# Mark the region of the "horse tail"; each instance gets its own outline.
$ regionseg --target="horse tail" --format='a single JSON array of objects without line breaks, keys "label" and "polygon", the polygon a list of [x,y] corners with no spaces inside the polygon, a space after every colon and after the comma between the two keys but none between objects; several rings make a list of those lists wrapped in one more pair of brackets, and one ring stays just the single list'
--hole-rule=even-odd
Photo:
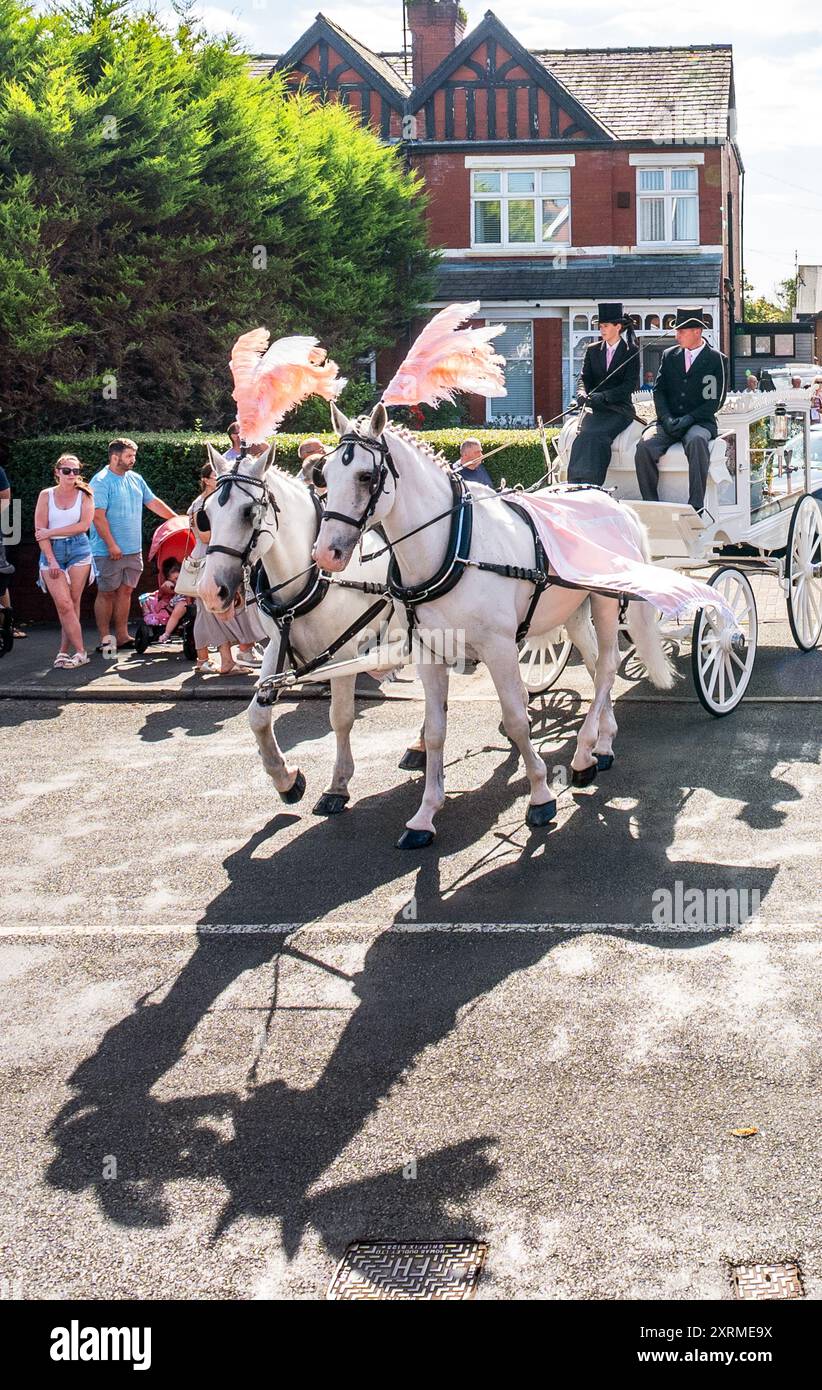
[{"label": "horse tail", "polygon": [[644,601],[632,601],[628,606],[626,621],[629,633],[634,643],[637,656],[645,667],[651,683],[658,689],[671,689],[675,683],[676,673],[672,663],[664,648],[657,615],[653,606]]},{"label": "horse tail", "polygon": [[[676,675],[674,666],[665,650],[659,627],[659,620],[655,609],[645,601],[629,602],[625,624],[634,643],[637,656],[644,665],[651,683],[658,689],[671,689],[675,683]],[[650,563],[652,558],[647,528],[628,505],[625,509],[629,516],[645,562]]]}]

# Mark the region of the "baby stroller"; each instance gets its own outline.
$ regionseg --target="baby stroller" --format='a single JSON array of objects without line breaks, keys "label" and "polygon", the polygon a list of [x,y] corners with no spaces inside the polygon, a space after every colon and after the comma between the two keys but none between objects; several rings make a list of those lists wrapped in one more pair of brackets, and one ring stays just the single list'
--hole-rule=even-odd
[{"label": "baby stroller", "polygon": [[[195,537],[187,517],[178,516],[165,521],[154,531],[148,555],[149,564],[154,561],[159,586],[164,580],[164,569],[169,561],[176,561],[179,565],[195,546]],[[143,654],[150,644],[158,641],[165,631],[165,620],[153,621],[150,613],[149,594],[139,595],[142,612],[134,637],[134,648],[137,653]],[[193,602],[189,602],[188,608],[169,641],[182,640],[184,656],[191,660],[196,659],[196,646],[194,640],[195,607]]]}]

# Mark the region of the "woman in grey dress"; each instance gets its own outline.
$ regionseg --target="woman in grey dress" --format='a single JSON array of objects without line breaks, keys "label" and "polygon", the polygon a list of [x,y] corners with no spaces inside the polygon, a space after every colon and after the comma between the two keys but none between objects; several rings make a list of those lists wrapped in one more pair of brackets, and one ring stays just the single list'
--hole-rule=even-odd
[{"label": "woman in grey dress", "polygon": [[[209,655],[209,647],[217,647],[220,659],[219,675],[251,674],[261,661],[255,650],[256,644],[267,640],[267,636],[257,616],[256,609],[238,609],[231,618],[224,620],[213,616],[201,601],[197,598],[194,637],[197,650],[196,671],[206,674],[216,672]],[[188,509],[196,539],[191,558],[200,559],[204,556],[211,532],[198,529],[196,518],[204,500],[216,488],[217,476],[213,463],[207,462],[201,469],[200,491]],[[234,660],[231,649],[236,644],[241,655],[239,660]]]}]

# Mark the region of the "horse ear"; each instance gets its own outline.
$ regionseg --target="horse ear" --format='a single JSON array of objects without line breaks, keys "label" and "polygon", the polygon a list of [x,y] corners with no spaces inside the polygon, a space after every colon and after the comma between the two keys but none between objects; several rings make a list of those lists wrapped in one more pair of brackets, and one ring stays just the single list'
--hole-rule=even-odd
[{"label": "horse ear", "polygon": [[381,400],[374,408],[371,414],[369,425],[369,434],[374,438],[378,438],[383,434],[388,422],[387,411]]},{"label": "horse ear", "polygon": [[209,461],[214,467],[218,475],[228,469],[230,465],[219,451],[208,441],[206,445],[207,456]]},{"label": "horse ear", "polygon": [[330,404],[332,424],[335,431],[338,436],[342,436],[348,433],[350,428],[350,422],[333,401]]}]

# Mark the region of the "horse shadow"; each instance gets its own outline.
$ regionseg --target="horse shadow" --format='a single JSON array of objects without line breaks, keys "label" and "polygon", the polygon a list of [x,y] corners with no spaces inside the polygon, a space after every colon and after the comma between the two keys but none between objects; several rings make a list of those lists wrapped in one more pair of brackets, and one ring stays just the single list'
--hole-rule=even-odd
[{"label": "horse shadow", "polygon": [[[268,858],[258,855],[294,821],[282,811],[224,861],[230,883],[207,905],[194,951],[159,1003],[145,997],[107,1033],[68,1080],[74,1093],[51,1125],[56,1154],[46,1176],[53,1187],[74,1192],[93,1190],[105,1217],[127,1227],[164,1227],[173,1220],[167,1186],[187,1177],[219,1182],[226,1195],[211,1235],[214,1242],[243,1215],[278,1221],[285,1254],[293,1259],[309,1226],[335,1256],[356,1237],[458,1238],[473,1235],[471,1219],[453,1211],[493,1180],[495,1135],[482,1129],[469,1140],[416,1156],[417,1179],[405,1181],[401,1165],[319,1193],[320,1179],[362,1131],[383,1101],[395,1094],[421,1054],[450,1035],[462,1010],[516,973],[534,966],[559,944],[587,930],[597,911],[605,921],[633,924],[631,939],[653,949],[696,949],[735,931],[733,925],[695,931],[636,929],[648,916],[652,889],[672,884],[681,869],[667,857],[679,811],[690,799],[687,786],[638,810],[625,807],[616,769],[606,787],[581,795],[570,821],[550,834],[527,831],[521,815],[526,785],[517,756],[506,750],[482,788],[451,798],[436,849],[417,862],[384,847],[386,825],[401,824],[416,806],[419,788],[407,782],[359,802],[354,812],[311,826]],[[349,982],[355,1005],[313,1084],[300,1088],[278,1078],[252,1083],[238,1073],[229,1086],[163,1100],[154,1088],[183,1058],[191,1035],[220,996],[242,973],[293,961],[335,973],[328,963],[312,958],[303,938],[278,933],[210,935],[209,925],[249,922],[249,903],[263,903],[273,923],[327,919],[410,870],[415,879]],[[776,872],[690,860],[689,879],[703,886],[757,886],[764,897]],[[491,833],[495,843],[458,870],[452,860]],[[102,1155],[117,1154],[118,1181],[101,1178]],[[772,780],[773,802],[793,793],[785,784]],[[713,786],[719,772],[706,758],[704,782]],[[452,929],[470,923],[491,924],[482,933]],[[690,750],[683,749],[681,768],[691,770]],[[553,721],[550,740],[560,737],[562,721]],[[667,789],[677,782],[675,757]]]}]

